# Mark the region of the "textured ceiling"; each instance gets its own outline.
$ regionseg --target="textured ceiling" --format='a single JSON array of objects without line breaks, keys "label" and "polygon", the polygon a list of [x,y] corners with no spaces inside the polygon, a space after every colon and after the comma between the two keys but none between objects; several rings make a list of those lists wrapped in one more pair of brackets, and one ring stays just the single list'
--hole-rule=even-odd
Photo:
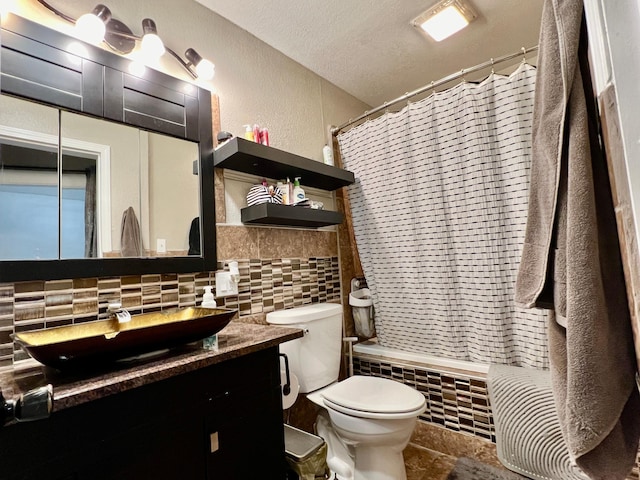
[{"label": "textured ceiling", "polygon": [[423,35],[410,25],[411,20],[435,3],[435,0],[325,0],[316,2],[295,0],[258,1],[254,0],[196,0],[200,3],[369,105],[376,106],[457,71],[537,44],[542,5],[542,0],[468,0],[479,16],[469,27],[441,42],[435,42]]}]

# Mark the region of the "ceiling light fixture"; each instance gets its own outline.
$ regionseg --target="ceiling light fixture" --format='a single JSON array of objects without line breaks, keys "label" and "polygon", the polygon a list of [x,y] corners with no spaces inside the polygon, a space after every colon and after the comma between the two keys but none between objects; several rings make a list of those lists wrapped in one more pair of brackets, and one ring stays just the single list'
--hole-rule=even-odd
[{"label": "ceiling light fixture", "polygon": [[[37,0],[40,4],[58,16],[71,23],[75,24],[75,29],[80,37],[91,43],[98,44],[103,40],[112,49],[121,54],[129,54],[136,48],[136,42],[140,42],[143,56],[149,61],[155,61],[166,52],[172,55],[189,74],[194,79],[199,78],[205,80],[213,78],[215,72],[213,63],[201,57],[194,49],[190,48],[184,53],[188,61],[183,60],[176,52],[165,46],[158,34],[155,22],[149,18],[142,19],[142,26],[143,32],[142,36],[137,36],[122,22],[112,17],[109,8],[101,4],[97,5],[92,12],[81,16],[77,20],[56,9],[44,0]],[[138,72],[144,71],[137,65],[133,69]]]},{"label": "ceiling light fixture", "polygon": [[433,6],[414,19],[411,23],[415,27],[426,33],[436,41],[440,41],[448,37],[461,30],[474,20],[477,16],[471,7],[463,0],[443,0]]}]

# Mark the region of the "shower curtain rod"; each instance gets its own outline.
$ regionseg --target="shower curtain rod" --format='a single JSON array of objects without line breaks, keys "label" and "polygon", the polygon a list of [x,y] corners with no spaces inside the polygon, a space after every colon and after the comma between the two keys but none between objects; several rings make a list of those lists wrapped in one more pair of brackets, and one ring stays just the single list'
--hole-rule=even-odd
[{"label": "shower curtain rod", "polygon": [[386,102],[372,110],[366,111],[361,115],[354,119],[348,121],[337,127],[331,128],[331,133],[334,137],[343,129],[367,117],[387,108],[392,105],[402,102],[410,98],[459,78],[463,77],[467,74],[482,70],[495,65],[495,64],[510,60],[519,56],[523,56],[523,60],[526,60],[526,54],[538,50],[538,45],[527,48],[522,47],[520,51],[499,57],[466,69],[461,70],[415,90],[407,93],[393,100]]}]

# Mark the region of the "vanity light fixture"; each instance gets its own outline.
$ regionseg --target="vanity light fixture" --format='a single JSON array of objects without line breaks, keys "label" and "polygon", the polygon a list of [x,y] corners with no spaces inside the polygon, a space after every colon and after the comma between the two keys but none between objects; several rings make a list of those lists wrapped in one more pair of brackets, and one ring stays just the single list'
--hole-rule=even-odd
[{"label": "vanity light fixture", "polygon": [[147,60],[152,61],[156,60],[166,52],[172,55],[189,74],[194,79],[198,78],[209,81],[214,76],[215,70],[214,64],[208,60],[202,58],[194,49],[190,48],[185,52],[186,62],[174,51],[166,46],[158,35],[155,22],[149,18],[142,19],[142,36],[136,36],[126,24],[112,17],[111,12],[108,7],[102,4],[97,5],[91,13],[85,14],[76,20],[53,7],[44,0],[37,0],[40,4],[58,16],[71,23],[75,24],[75,28],[80,37],[91,43],[98,44],[103,41],[113,50],[123,55],[131,53],[136,48],[136,42],[140,42],[142,54]]},{"label": "vanity light fixture", "polygon": [[417,17],[411,22],[413,26],[428,34],[432,38],[438,42],[450,36],[466,27],[469,23],[475,19],[477,15],[469,5],[463,0],[442,0]]}]

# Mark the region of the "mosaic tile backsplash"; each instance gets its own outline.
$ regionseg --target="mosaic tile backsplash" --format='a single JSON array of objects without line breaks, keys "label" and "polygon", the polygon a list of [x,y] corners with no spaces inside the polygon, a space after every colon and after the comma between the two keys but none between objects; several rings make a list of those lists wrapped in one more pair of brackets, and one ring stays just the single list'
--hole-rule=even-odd
[{"label": "mosaic tile backsplash", "polygon": [[[0,367],[7,367],[18,361],[28,358],[27,354],[12,343],[11,334],[15,332],[38,329],[102,319],[108,317],[107,304],[118,301],[133,314],[172,308],[193,306],[201,303],[204,285],[215,285],[215,272],[203,272],[194,274],[156,274],[120,277],[21,282],[8,284],[0,284]],[[240,274],[239,295],[216,299],[219,306],[238,310],[240,319],[310,303],[340,301],[339,261],[337,257],[315,257],[309,258],[249,259],[238,260]],[[228,269],[227,265],[221,262],[218,269]]]},{"label": "mosaic tile backsplash", "polygon": [[448,372],[438,371],[407,364],[383,361],[374,358],[354,355],[353,361],[355,374],[367,375],[387,378],[401,382],[421,392],[427,400],[427,407],[425,411],[419,418],[424,421],[438,425],[453,431],[465,433],[481,437],[495,443],[495,432],[487,388],[485,379],[480,377]]}]

